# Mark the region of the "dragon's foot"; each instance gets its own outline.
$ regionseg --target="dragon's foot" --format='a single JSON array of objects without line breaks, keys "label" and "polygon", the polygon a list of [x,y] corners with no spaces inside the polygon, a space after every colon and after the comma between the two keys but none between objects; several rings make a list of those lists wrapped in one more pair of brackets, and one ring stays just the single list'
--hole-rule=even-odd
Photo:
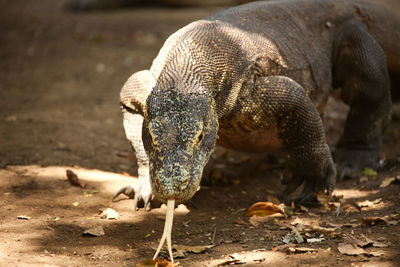
[{"label": "dragon's foot", "polygon": [[357,176],[361,173],[364,168],[368,167],[374,169],[378,169],[378,150],[372,149],[355,149],[341,148],[337,148],[334,152],[334,158],[337,168],[337,177],[338,181],[341,181],[345,178],[352,178]]},{"label": "dragon's foot", "polygon": [[[317,194],[324,192],[328,195],[332,194],[334,189],[336,178],[336,170],[332,159],[329,159],[327,164],[323,164],[322,172],[318,175],[310,176],[292,175],[292,173],[285,172],[283,176],[282,182],[286,183],[286,188],[280,196],[280,199],[284,201],[287,205],[288,204],[294,203],[295,206],[305,205],[306,206],[314,205],[318,205]],[[299,196],[293,199],[291,196],[302,184],[303,186],[302,192],[299,195]]]},{"label": "dragon's foot", "polygon": [[[142,191],[140,186],[131,185],[130,185],[123,187],[117,191],[117,193],[113,196],[112,201],[116,201],[114,200],[121,194],[127,195],[130,199],[134,199],[134,208],[135,212],[138,208],[144,207],[143,208],[148,211],[151,208],[160,207],[162,203],[154,198],[151,191],[150,192],[143,190]],[[150,203],[150,208],[149,206]]]}]

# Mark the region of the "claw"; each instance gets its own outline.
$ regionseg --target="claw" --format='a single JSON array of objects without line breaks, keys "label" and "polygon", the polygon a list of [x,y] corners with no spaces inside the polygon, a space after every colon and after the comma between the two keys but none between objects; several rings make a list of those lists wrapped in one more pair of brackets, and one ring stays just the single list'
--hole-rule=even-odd
[{"label": "claw", "polygon": [[144,198],[144,211],[147,211],[147,208],[150,202],[151,196],[150,195],[145,197]]},{"label": "claw", "polygon": [[348,165],[347,165],[342,168],[341,169],[339,173],[338,178],[339,182],[342,182],[344,178],[345,176],[346,178],[346,176],[350,170],[350,166]]},{"label": "claw", "polygon": [[301,196],[294,201],[296,207],[297,207],[303,204],[308,203],[317,203],[317,199],[315,193],[313,192],[311,192]]},{"label": "claw", "polygon": [[[333,162],[329,165],[329,166],[327,170],[327,174],[326,178],[325,187],[326,190],[328,195],[332,195],[333,192],[335,187],[337,174],[336,168]],[[317,189],[318,191],[318,188]]]},{"label": "claw", "polygon": [[113,201],[121,194],[123,194],[127,196],[131,199],[134,198],[135,194],[135,190],[132,186],[128,185],[130,186],[126,186],[118,190],[116,194],[113,196],[112,201]]},{"label": "claw", "polygon": [[138,203],[139,197],[137,194],[134,198],[134,211],[137,211],[138,209]]}]

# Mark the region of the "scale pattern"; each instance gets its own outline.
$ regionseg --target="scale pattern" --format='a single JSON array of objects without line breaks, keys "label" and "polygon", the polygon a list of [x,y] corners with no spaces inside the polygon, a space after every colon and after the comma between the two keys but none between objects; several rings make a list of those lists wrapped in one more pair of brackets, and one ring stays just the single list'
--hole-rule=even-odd
[{"label": "scale pattern", "polygon": [[[217,143],[230,148],[254,151],[285,150],[288,155],[287,165],[293,176],[285,194],[289,194],[305,181],[303,196],[324,189],[330,194],[334,187],[336,173],[330,149],[326,144],[324,128],[320,116],[328,97],[334,89],[340,88],[343,100],[351,106],[346,128],[335,157],[338,169],[358,168],[370,164],[379,151],[382,138],[382,130],[389,120],[391,104],[390,91],[390,79],[393,73],[400,73],[400,18],[385,8],[360,1],[328,0],[283,0],[279,1],[256,2],[225,10],[203,20],[196,21],[179,30],[168,38],[149,70],[134,74],[127,82],[121,92],[121,101],[124,112],[139,114],[144,118],[138,125],[133,125],[134,120],[124,123],[128,138],[141,159],[146,159],[150,169],[146,179],[150,181],[153,194],[161,200],[175,199],[179,202],[189,199],[195,192],[201,178],[203,169]],[[142,131],[132,129],[143,124]]]}]

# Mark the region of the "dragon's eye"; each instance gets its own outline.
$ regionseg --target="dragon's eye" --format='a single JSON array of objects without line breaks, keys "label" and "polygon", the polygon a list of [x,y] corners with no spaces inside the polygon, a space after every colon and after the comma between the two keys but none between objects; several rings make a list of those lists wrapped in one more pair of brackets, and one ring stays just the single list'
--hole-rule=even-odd
[{"label": "dragon's eye", "polygon": [[151,122],[150,121],[149,126],[148,128],[149,132],[152,142],[153,145],[154,143],[155,145],[156,141],[154,134],[155,127],[153,126],[155,126],[153,122]]},{"label": "dragon's eye", "polygon": [[198,142],[201,142],[203,138],[203,133],[201,133],[198,137]]},{"label": "dragon's eye", "polygon": [[204,137],[204,131],[203,131],[204,129],[202,124],[198,125],[200,126],[197,130],[194,136],[193,141],[194,145],[198,145],[197,146],[201,144]]}]

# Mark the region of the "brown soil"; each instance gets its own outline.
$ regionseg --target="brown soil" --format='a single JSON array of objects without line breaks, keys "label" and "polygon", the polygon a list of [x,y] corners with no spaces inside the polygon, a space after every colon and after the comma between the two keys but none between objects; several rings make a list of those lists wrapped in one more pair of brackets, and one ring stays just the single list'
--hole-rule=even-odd
[{"label": "brown soil", "polygon": [[[132,266],[153,256],[163,229],[165,208],[134,212],[132,201],[122,197],[116,202],[110,202],[114,192],[123,186],[137,181],[122,173],[137,175],[136,166],[123,132],[118,100],[120,88],[129,75],[136,71],[148,68],[165,39],[176,30],[191,21],[213,13],[219,8],[181,9],[147,8],[80,14],[66,13],[61,8],[63,1],[49,0],[30,0],[10,1],[0,0],[0,168],[0,266]],[[378,178],[359,178],[339,184],[335,194],[344,196],[347,202],[382,199],[371,206],[358,210],[350,207],[337,217],[334,212],[317,207],[297,212],[290,218],[276,217],[256,223],[243,215],[246,209],[256,201],[265,201],[267,194],[282,190],[279,180],[281,169],[271,168],[267,155],[248,155],[219,150],[213,162],[214,169],[228,170],[232,179],[220,181],[211,186],[203,187],[185,207],[181,206],[176,212],[173,231],[173,243],[183,245],[209,245],[215,228],[215,246],[199,254],[188,253],[185,258],[175,258],[183,266],[213,266],[236,258],[249,265],[295,266],[400,266],[400,225],[380,224],[368,227],[359,225],[361,216],[390,216],[395,221],[399,220],[400,186],[396,184],[383,188],[378,187],[383,179],[400,174],[399,167],[378,173]],[[335,229],[335,235],[324,235],[325,240],[319,243],[301,244],[297,247],[315,248],[316,252],[296,253],[277,251],[273,248],[282,244],[282,238],[291,230],[287,229],[296,218],[326,227],[328,223],[353,223],[351,227]],[[383,248],[364,248],[369,252],[382,251],[382,256],[345,256],[338,251],[338,243],[348,242],[352,236],[360,238],[361,234],[389,245]],[[399,135],[400,121],[395,119],[390,130],[386,135],[383,153],[389,157],[398,157],[400,153]],[[341,107],[330,111],[326,121],[330,143],[335,144],[343,117]],[[69,168],[89,185],[84,189],[72,186],[67,182],[65,172]],[[108,220],[100,217],[99,210],[111,208],[119,212],[119,220]],[[100,225],[106,234],[101,237],[82,236],[83,230]],[[29,220],[16,218],[28,215]]]}]

